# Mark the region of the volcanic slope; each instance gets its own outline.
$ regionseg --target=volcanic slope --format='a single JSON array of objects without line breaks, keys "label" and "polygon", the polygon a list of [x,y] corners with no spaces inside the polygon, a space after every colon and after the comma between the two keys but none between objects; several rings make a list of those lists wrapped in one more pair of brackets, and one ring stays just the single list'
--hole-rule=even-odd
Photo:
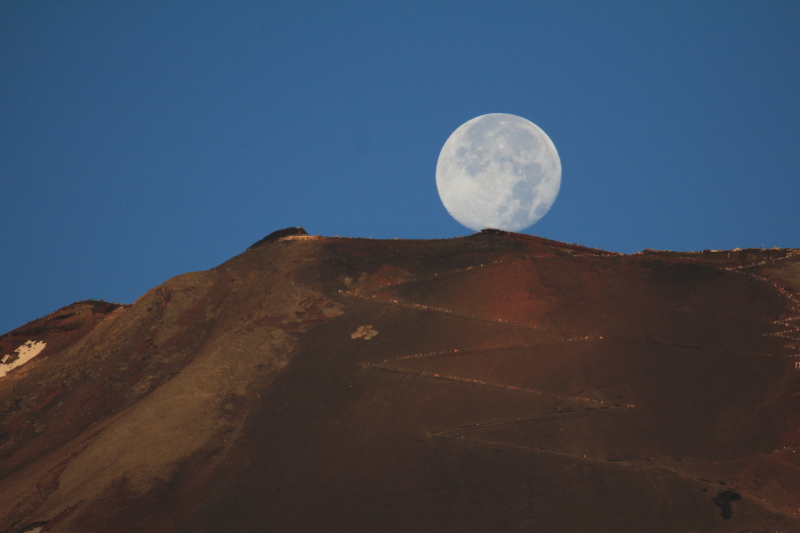
[{"label": "volcanic slope", "polygon": [[175,277],[128,305],[80,302],[0,337],[0,362],[9,368],[0,381],[0,531],[108,532],[329,531],[461,531],[660,532],[800,531],[800,255],[797,250],[744,250],[696,253],[654,252],[624,255],[495,230],[449,240],[379,240],[312,237],[295,227],[210,270]]}]

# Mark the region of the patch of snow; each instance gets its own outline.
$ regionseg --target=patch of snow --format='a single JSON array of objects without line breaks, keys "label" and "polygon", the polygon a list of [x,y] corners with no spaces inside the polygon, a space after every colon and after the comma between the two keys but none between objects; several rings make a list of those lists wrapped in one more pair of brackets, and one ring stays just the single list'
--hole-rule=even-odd
[{"label": "patch of snow", "polygon": [[356,331],[351,334],[351,339],[364,338],[364,340],[369,340],[373,337],[378,334],[378,331],[374,329],[372,325],[367,325],[358,327]]},{"label": "patch of snow", "polygon": [[23,365],[42,352],[46,345],[45,341],[37,341],[29,340],[15,349],[16,357],[12,354],[7,354],[0,359],[0,378],[4,377],[13,369]]}]

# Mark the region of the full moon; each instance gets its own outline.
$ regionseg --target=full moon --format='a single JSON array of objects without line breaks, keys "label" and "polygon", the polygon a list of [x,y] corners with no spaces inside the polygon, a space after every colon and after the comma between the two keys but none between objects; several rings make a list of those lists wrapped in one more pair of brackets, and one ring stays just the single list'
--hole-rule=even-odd
[{"label": "full moon", "polygon": [[527,228],[539,220],[549,211],[559,192],[561,180],[561,163],[554,144],[543,130],[524,118],[510,114],[494,113],[476,117],[463,124],[452,133],[441,150],[436,167],[436,180],[439,196],[446,209],[459,223],[475,231],[487,228],[517,231]]}]

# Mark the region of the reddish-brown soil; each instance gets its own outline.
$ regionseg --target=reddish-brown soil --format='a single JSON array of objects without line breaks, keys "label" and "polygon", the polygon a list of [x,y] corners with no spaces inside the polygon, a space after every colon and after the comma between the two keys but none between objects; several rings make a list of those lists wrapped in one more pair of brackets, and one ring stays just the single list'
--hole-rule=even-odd
[{"label": "reddish-brown soil", "polygon": [[402,241],[308,237],[296,230],[264,240],[214,270],[175,277],[128,306],[91,302],[77,303],[0,338],[1,357],[28,341],[46,341],[45,351],[0,380],[0,531],[108,532],[330,531],[789,532],[800,532],[800,257],[797,250],[745,250],[693,253],[657,252],[623,255],[516,234],[488,232],[450,240]]}]

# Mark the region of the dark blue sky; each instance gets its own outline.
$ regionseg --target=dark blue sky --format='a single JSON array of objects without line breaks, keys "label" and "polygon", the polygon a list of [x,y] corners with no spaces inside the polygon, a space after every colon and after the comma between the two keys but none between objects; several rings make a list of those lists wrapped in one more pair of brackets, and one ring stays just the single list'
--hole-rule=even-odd
[{"label": "dark blue sky", "polygon": [[800,2],[565,2],[231,2],[20,2],[0,2],[0,250],[0,334],[81,298],[129,302],[175,274],[212,268],[274,230],[299,224],[313,234],[382,238],[445,238],[471,233],[452,219],[440,203],[435,186],[435,164],[442,145],[455,128],[477,115],[496,112],[519,114],[543,128],[557,146],[563,166],[562,190],[551,211],[526,233],[627,253],[647,248],[693,250],[745,247],[800,247]]}]

